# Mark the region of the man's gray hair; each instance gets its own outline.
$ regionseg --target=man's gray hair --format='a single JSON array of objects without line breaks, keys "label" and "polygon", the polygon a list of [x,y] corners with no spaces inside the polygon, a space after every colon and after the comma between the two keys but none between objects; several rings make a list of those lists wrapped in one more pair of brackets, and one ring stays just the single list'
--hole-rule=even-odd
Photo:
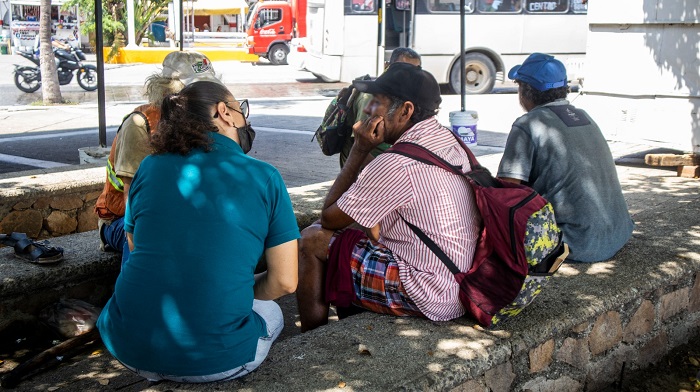
[{"label": "man's gray hair", "polygon": [[155,106],[160,107],[165,97],[171,94],[177,93],[185,87],[185,84],[179,79],[175,78],[165,77],[160,74],[153,74],[145,79],[145,95],[147,98],[149,103]]}]

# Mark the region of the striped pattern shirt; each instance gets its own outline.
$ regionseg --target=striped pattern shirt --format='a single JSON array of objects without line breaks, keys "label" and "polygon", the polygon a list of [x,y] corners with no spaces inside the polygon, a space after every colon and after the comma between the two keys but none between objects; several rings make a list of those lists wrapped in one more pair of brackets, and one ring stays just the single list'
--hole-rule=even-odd
[{"label": "striped pattern shirt", "polygon": [[[337,202],[338,207],[365,228],[380,224],[380,242],[393,252],[399,266],[401,281],[407,293],[426,317],[439,321],[450,320],[461,316],[466,312],[458,299],[459,287],[453,275],[434,253],[421,241],[401,219],[402,217],[418,227],[444,251],[461,271],[467,271],[471,266],[481,223],[481,217],[476,206],[473,192],[466,180],[441,168],[425,164],[397,154],[386,153],[378,156],[361,172],[357,180]],[[417,124],[403,134],[397,142],[411,142],[424,146],[453,165],[462,166],[463,171],[469,171],[470,167],[467,155],[448,130],[433,117]]]}]

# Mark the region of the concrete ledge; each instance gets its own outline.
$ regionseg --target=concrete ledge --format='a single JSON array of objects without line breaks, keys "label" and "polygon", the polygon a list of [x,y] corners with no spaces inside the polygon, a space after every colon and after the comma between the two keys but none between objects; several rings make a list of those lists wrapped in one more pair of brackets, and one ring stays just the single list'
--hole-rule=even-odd
[{"label": "concrete ledge", "polygon": [[[615,257],[607,262],[592,264],[566,264],[529,308],[496,330],[483,330],[466,318],[443,323],[411,318],[400,318],[364,313],[302,335],[293,327],[273,348],[262,367],[242,380],[212,385],[183,385],[169,382],[151,386],[123,368],[105,352],[78,358],[73,362],[23,382],[23,390],[45,389],[53,386],[68,390],[102,390],[205,391],[214,389],[257,391],[358,390],[380,391],[399,390],[505,391],[510,390],[557,391],[600,390],[619,378],[624,363],[626,370],[642,368],[657,361],[672,348],[683,344],[700,330],[700,213],[700,182],[676,177],[674,173],[659,170],[621,167],[618,171],[636,226],[632,241]],[[301,223],[314,220],[326,191],[327,184],[290,190]],[[296,317],[293,295],[280,299],[287,319],[293,324]],[[0,250],[0,262],[26,269],[35,268],[7,258],[7,250]],[[96,236],[85,233],[66,236],[96,244]],[[42,288],[55,284],[55,279],[47,273],[41,275]],[[66,242],[90,254],[97,252],[93,248]],[[17,293],[18,286],[3,288],[8,293]]]},{"label": "concrete ledge", "polygon": [[64,167],[24,171],[19,173],[8,173],[0,175],[0,201],[3,205],[37,195],[56,194],[64,194],[85,189],[97,189],[101,190],[105,180],[105,168],[104,164],[73,166],[71,171]]},{"label": "concrete ledge", "polygon": [[50,244],[64,247],[64,260],[56,265],[38,265],[29,263],[15,257],[11,248],[0,248],[0,332],[18,321],[35,321],[40,310],[62,298],[80,298],[95,304],[104,304],[111,294],[114,282],[119,272],[120,258],[116,253],[99,252],[96,231],[53,238]]}]

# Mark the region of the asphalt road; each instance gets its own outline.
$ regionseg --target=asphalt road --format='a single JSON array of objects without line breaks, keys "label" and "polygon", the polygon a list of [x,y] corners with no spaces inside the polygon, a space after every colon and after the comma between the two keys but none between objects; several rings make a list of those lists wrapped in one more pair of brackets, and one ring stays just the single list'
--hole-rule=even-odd
[{"label": "asphalt road", "polygon": [[[337,157],[323,157],[315,142],[311,142],[312,133],[320,121],[328,101],[343,84],[325,84],[308,73],[285,67],[235,62],[219,62],[214,65],[218,74],[237,97],[251,99],[251,121],[258,133],[251,155],[272,163],[285,172],[285,178],[290,186],[332,179],[337,173]],[[78,148],[98,145],[97,92],[84,92],[75,81],[61,87],[63,98],[74,105],[64,105],[60,108],[45,108],[36,105],[41,99],[41,91],[30,94],[22,93],[13,84],[12,64],[30,64],[28,60],[16,55],[0,56],[0,106],[6,109],[0,113],[4,126],[0,128],[0,173],[63,165],[75,165],[79,163]],[[111,144],[121,119],[139,104],[145,102],[142,93],[143,82],[148,75],[159,72],[161,66],[146,64],[109,65],[105,65],[107,144]],[[293,170],[298,165],[312,166],[313,170]]]},{"label": "asphalt road", "polygon": [[[309,73],[293,69],[289,66],[258,65],[230,61],[214,63],[216,71],[237,98],[249,98],[251,107],[250,121],[258,133],[250,155],[275,165],[279,169],[288,186],[300,186],[334,179],[338,171],[337,157],[327,157],[322,154],[312,136],[324,113],[327,105],[344,83],[323,83]],[[99,145],[98,128],[97,93],[83,91],[75,82],[61,87],[63,98],[74,104],[55,107],[37,106],[41,99],[41,91],[31,94],[21,93],[14,85],[12,77],[12,63],[29,63],[18,55],[0,56],[0,122],[0,174],[32,169],[79,164],[78,148]],[[105,65],[107,145],[111,144],[121,119],[138,105],[145,102],[142,93],[143,82],[147,76],[160,70],[158,64]],[[509,123],[518,115],[517,99],[512,95],[492,94],[491,96],[469,97],[470,108],[479,108],[480,113],[496,109],[493,119],[508,120],[502,124],[487,122],[481,133],[480,144],[498,148],[504,144]],[[445,90],[443,109],[440,117],[443,124],[449,124],[447,117],[449,110],[459,110],[459,96],[451,95]],[[504,117],[497,101],[505,99],[517,113]],[[498,88],[497,93],[513,93],[512,85]]]},{"label": "asphalt road", "polygon": [[[275,165],[283,175],[288,186],[298,186],[335,179],[338,169],[337,157],[327,157],[322,154],[315,141],[311,141],[314,131],[329,100],[326,96],[301,100],[287,100],[251,99],[251,114],[249,118],[257,133],[250,155]],[[0,132],[0,173],[8,173],[22,170],[79,164],[78,148],[98,145],[97,127],[72,128],[70,121],[55,125],[59,129],[18,133]],[[135,106],[134,102],[109,107],[111,112],[119,113],[110,117],[120,117],[129,112]],[[26,118],[45,116],[40,109],[16,113]],[[89,112],[90,117],[96,117],[96,107],[76,110],[75,116],[81,116],[80,112]],[[117,129],[116,124],[107,128],[108,145],[112,141]]]}]

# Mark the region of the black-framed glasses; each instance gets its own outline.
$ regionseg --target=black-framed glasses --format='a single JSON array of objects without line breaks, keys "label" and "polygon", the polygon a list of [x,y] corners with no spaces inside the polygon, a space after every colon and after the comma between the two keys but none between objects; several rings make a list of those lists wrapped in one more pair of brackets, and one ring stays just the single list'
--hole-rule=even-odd
[{"label": "black-framed glasses", "polygon": [[[239,113],[243,116],[246,121],[249,115],[249,106],[248,101],[247,99],[243,99],[239,101],[238,101],[241,109],[240,111],[235,109],[228,105],[230,103],[234,101],[222,101],[228,109]],[[218,118],[218,112],[214,114],[213,118]]]},{"label": "black-framed glasses", "polygon": [[227,105],[233,101],[224,101],[225,105],[230,109],[235,111],[241,113],[245,119],[247,119],[249,115],[249,106],[248,99],[243,99],[238,101],[240,106],[241,110],[239,111]]}]

